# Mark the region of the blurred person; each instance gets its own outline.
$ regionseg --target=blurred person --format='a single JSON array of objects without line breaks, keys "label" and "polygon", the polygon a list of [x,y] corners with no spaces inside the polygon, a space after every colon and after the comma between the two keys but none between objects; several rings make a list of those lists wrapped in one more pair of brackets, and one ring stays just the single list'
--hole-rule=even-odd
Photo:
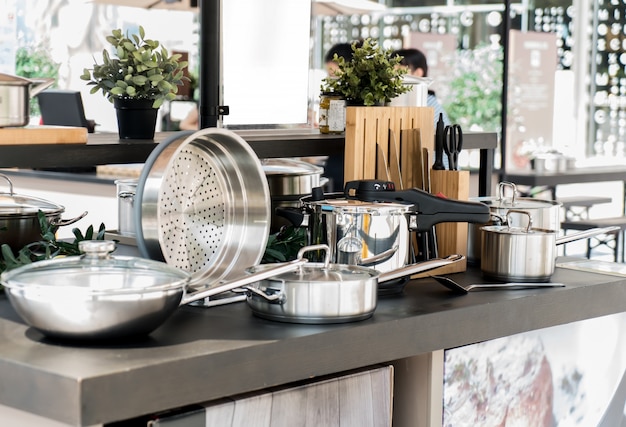
[{"label": "blurred person", "polygon": [[[407,67],[409,75],[416,77],[428,77],[428,66],[426,57],[420,50],[413,48],[395,50],[393,54],[398,56],[402,56],[401,65]],[[427,106],[434,108],[434,118],[436,126],[440,113],[442,113],[444,124],[449,126],[451,123],[448,114],[438,101],[436,97],[435,92],[429,89],[427,96]]]},{"label": "blurred person", "polygon": [[[334,59],[335,55],[342,58],[347,61],[351,60],[352,56],[353,56],[352,43],[338,43],[330,47],[324,58],[325,65],[328,76],[334,76],[334,73],[338,66]],[[361,43],[357,41],[353,43],[357,43],[357,47]]]}]

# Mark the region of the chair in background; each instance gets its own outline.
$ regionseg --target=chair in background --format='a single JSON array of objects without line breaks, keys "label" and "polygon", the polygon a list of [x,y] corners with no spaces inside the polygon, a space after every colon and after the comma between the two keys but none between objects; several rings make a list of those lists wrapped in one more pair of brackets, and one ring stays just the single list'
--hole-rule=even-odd
[{"label": "chair in background", "polygon": [[89,133],[93,133],[96,125],[94,121],[86,119],[81,95],[79,91],[56,89],[49,89],[41,92],[37,96],[42,118],[42,124],[47,125],[68,126],[83,127],[87,128]]}]

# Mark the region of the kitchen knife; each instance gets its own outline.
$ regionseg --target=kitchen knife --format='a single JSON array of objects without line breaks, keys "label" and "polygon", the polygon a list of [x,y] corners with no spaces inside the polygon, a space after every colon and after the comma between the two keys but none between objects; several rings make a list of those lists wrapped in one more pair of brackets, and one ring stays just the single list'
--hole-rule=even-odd
[{"label": "kitchen knife", "polygon": [[390,180],[396,184],[396,188],[400,189],[404,189],[402,178],[402,175],[400,167],[400,160],[398,152],[398,149],[393,131],[390,128],[389,133],[390,159],[390,172],[392,179]]},{"label": "kitchen knife", "polygon": [[433,170],[444,170],[445,168],[443,161],[443,157],[444,149],[443,150],[444,142],[444,127],[443,114],[439,113],[439,118],[436,125],[435,138],[435,158],[433,166]]},{"label": "kitchen knife", "polygon": [[392,181],[388,164],[385,152],[383,148],[380,143],[377,143],[377,158],[376,175],[378,179],[382,179],[388,181]]}]

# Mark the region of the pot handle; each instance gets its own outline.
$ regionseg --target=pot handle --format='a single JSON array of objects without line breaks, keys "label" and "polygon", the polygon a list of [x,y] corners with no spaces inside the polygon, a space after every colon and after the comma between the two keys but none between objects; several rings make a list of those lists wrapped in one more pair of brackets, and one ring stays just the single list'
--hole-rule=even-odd
[{"label": "pot handle", "polygon": [[51,225],[54,226],[58,227],[63,226],[70,225],[77,222],[83,218],[88,214],[88,211],[84,211],[82,214],[77,217],[70,219],[66,220],[60,219],[51,221]]},{"label": "pot handle", "polygon": [[11,180],[8,176],[4,174],[0,174],[0,178],[2,178],[6,180],[8,184],[9,188],[9,195],[12,196],[14,195],[13,188],[13,184]]},{"label": "pot handle", "polygon": [[478,202],[450,199],[432,194],[417,188],[395,191],[395,185],[391,182],[376,180],[347,181],[344,190],[345,197],[364,201],[377,202],[382,201],[409,204],[413,205],[412,210],[416,219],[411,219],[410,226],[411,231],[429,231],[434,225],[445,222],[463,222],[484,224],[490,221],[490,208],[485,204]]},{"label": "pot handle", "polygon": [[527,217],[528,222],[525,229],[525,233],[530,233],[532,229],[533,221],[532,217],[529,212],[521,210],[519,210],[512,209],[507,212],[506,217],[506,224],[508,229],[510,229],[512,221],[511,220],[511,213],[516,213]]},{"label": "pot handle", "polygon": [[32,79],[27,79],[33,84],[38,84],[35,86],[31,87],[30,92],[29,92],[31,97],[35,96],[45,89],[51,86],[55,83],[55,79],[49,78],[34,78]]},{"label": "pot handle", "polygon": [[256,287],[247,285],[243,288],[248,292],[259,296],[269,302],[273,304],[279,304],[281,305],[285,303],[287,299],[285,294],[282,292],[272,294],[266,293],[268,292],[263,291]]},{"label": "pot handle", "polygon": [[498,183],[498,199],[499,201],[503,201],[505,200],[505,196],[504,192],[506,187],[509,187],[512,191],[511,205],[514,206],[516,202],[517,188],[515,184],[511,182],[505,181]]},{"label": "pot handle", "polygon": [[590,238],[598,235],[611,233],[621,229],[619,226],[612,226],[610,227],[598,228],[594,228],[579,232],[579,233],[572,234],[559,237],[556,238],[556,245],[559,245],[567,243],[578,240]]},{"label": "pot handle", "polygon": [[276,207],[274,211],[276,215],[284,218],[288,220],[293,226],[298,227],[307,227],[309,220],[309,215],[300,208],[288,207]]},{"label": "pot handle", "polygon": [[456,254],[455,255],[451,255],[445,258],[438,258],[424,261],[413,264],[397,269],[381,273],[378,277],[378,283],[382,283],[388,281],[400,278],[417,273],[422,273],[437,268],[463,260],[466,256]]}]

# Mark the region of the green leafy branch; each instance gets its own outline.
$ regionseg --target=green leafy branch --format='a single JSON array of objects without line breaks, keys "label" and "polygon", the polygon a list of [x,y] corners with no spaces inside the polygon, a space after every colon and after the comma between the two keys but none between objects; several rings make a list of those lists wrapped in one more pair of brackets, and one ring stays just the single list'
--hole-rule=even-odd
[{"label": "green leafy branch", "polygon": [[305,246],[306,240],[306,228],[302,227],[285,226],[278,232],[269,236],[264,255],[261,262],[266,263],[284,262],[296,259],[298,251]]},{"label": "green leafy branch", "polygon": [[27,244],[16,253],[13,250],[7,243],[0,246],[0,272],[12,269],[38,261],[50,259],[59,256],[68,256],[79,255],[80,251],[78,246],[80,241],[89,240],[104,240],[106,226],[102,223],[96,233],[93,226],[89,226],[84,234],[77,228],[73,228],[72,232],[75,238],[72,242],[64,241],[58,241],[55,234],[56,228],[46,217],[42,211],[39,211],[37,215],[39,224],[41,231],[41,240]]}]

